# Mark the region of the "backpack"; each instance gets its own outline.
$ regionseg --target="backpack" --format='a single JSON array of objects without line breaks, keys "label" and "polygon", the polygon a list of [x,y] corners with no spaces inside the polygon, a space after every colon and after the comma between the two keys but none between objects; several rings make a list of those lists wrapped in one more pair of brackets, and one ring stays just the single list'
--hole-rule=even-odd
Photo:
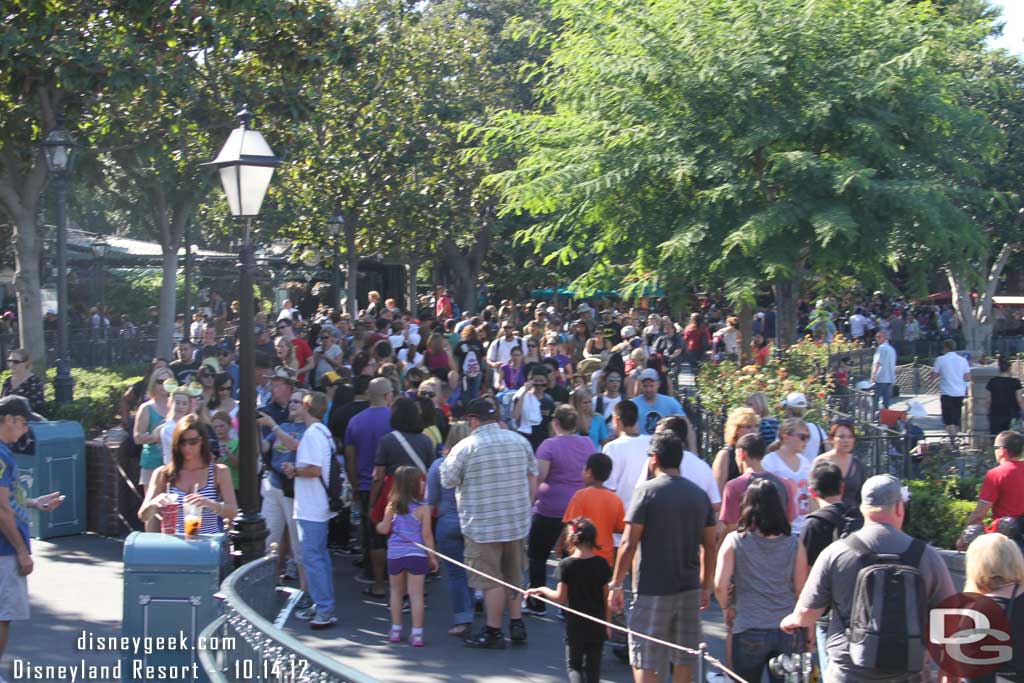
[{"label": "backpack", "polygon": [[886,554],[876,555],[855,534],[843,540],[860,557],[861,567],[857,575],[846,634],[851,662],[856,666],[874,670],[882,676],[922,672],[925,650],[924,632],[928,608],[924,580],[918,568],[926,546],[923,541],[914,538],[908,549],[900,555]]},{"label": "backpack", "polygon": [[[339,512],[350,505],[351,501],[346,501],[343,496],[344,486],[344,479],[342,475],[342,466],[335,454],[334,438],[328,432],[326,435],[331,447],[330,465],[328,475],[328,483],[324,484],[322,477],[318,478],[325,490],[331,512]],[[326,432],[326,428],[321,423],[314,424],[310,429],[322,427]]]},{"label": "backpack", "polygon": [[475,351],[471,349],[468,349],[464,357],[462,370],[463,369],[464,376],[473,378],[478,377],[481,373],[481,368],[479,360]]},{"label": "backpack", "polygon": [[842,509],[840,510],[833,506],[819,509],[807,516],[822,520],[831,525],[833,529],[832,542],[846,538],[863,527],[864,520],[858,509],[854,506],[844,504],[840,504]]}]

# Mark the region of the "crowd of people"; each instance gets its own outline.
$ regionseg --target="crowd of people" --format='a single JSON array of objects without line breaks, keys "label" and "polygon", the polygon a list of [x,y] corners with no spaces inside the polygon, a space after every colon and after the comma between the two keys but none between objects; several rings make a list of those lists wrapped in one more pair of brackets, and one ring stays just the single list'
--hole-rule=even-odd
[{"label": "crowd of people", "polygon": [[[566,604],[566,667],[571,682],[599,682],[602,652],[609,647],[630,664],[638,681],[691,680],[702,612],[713,595],[726,614],[728,665],[747,681],[782,679],[768,666],[776,655],[815,650],[827,681],[885,678],[878,671],[917,673],[925,663],[903,632],[909,656],[896,663],[850,646],[850,620],[878,616],[860,625],[869,638],[896,638],[878,627],[894,595],[874,601],[853,590],[866,559],[884,553],[918,569],[919,617],[954,592],[950,574],[936,552],[900,531],[907,511],[902,483],[888,475],[870,476],[854,454],[855,424],[842,421],[820,426],[807,418],[809,404],[803,393],[772,406],[762,393],[730,412],[725,430],[725,447],[715,455],[701,454],[673,378],[682,363],[697,364],[737,343],[736,320],[709,326],[704,315],[675,320],[665,310],[578,304],[571,308],[538,304],[527,310],[511,302],[460,315],[447,291],[438,287],[429,310],[413,314],[371,292],[366,309],[356,319],[328,309],[305,321],[288,301],[275,316],[261,310],[255,321],[261,503],[282,581],[297,581],[305,594],[298,613],[314,630],[343,620],[345,604],[358,594],[336,594],[332,563],[348,557],[366,597],[388,602],[391,643],[404,640],[403,612],[410,611],[409,644],[421,647],[437,634],[424,633],[424,582],[439,571],[448,584],[450,633],[472,648],[502,648],[527,642],[526,615],[546,615],[550,603]],[[171,505],[199,507],[202,533],[221,532],[237,512],[239,371],[235,346],[210,325],[181,340],[173,358],[154,360],[146,377],[123,398],[127,426],[141,451],[139,483],[146,491],[139,515],[151,531],[158,529],[162,509]],[[988,476],[972,524],[980,523],[993,506],[997,518],[1022,515],[1023,436],[1006,430],[996,440],[1002,464]],[[992,575],[990,561],[970,563],[974,555],[997,552],[1024,574],[1016,544],[968,543],[968,566],[986,567],[973,579],[981,589],[1003,596],[1011,575]],[[680,645],[678,649],[630,635],[628,639],[586,617],[628,625],[631,630]],[[554,577],[547,575],[551,554],[559,561]]]}]

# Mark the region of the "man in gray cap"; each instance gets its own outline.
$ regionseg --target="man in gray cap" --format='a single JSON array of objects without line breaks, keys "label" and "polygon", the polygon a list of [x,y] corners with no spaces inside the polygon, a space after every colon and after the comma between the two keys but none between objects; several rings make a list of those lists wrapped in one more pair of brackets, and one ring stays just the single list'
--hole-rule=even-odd
[{"label": "man in gray cap", "polygon": [[826,683],[841,683],[846,681],[911,680],[915,676],[909,673],[903,677],[855,665],[852,660],[846,630],[849,625],[858,573],[881,555],[900,556],[900,563],[916,567],[921,576],[924,587],[926,605],[920,607],[925,619],[932,608],[955,591],[948,569],[936,550],[901,531],[906,512],[901,482],[891,475],[876,475],[866,480],[861,490],[862,500],[860,508],[865,520],[865,527],[839,542],[834,542],[819,555],[802,590],[794,612],[783,619],[779,627],[786,632],[793,632],[800,628],[811,628],[828,608],[832,613],[827,640],[828,668],[824,671]]}]

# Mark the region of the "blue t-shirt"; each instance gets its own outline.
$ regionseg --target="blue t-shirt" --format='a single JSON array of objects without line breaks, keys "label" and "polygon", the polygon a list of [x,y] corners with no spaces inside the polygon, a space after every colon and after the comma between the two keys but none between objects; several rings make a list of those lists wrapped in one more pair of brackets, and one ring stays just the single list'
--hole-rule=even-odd
[{"label": "blue t-shirt", "polygon": [[[271,446],[271,468],[269,472],[269,479],[272,486],[279,489],[283,488],[284,475],[282,469],[284,463],[289,462],[295,464],[297,451],[287,449],[277,438],[276,434],[272,432],[267,440]],[[293,438],[300,441],[307,427],[302,423],[285,422],[280,424],[279,428]]]},{"label": "blue t-shirt", "polygon": [[[14,513],[17,527],[27,549],[30,545],[29,540],[29,523],[28,510],[24,507],[26,498],[25,489],[20,486],[18,480],[18,468],[14,457],[6,444],[0,442],[0,486],[8,489],[10,493],[10,500]],[[0,533],[0,556],[10,556],[15,554],[15,548],[4,535]]]},{"label": "blue t-shirt", "polygon": [[652,406],[642,395],[631,399],[638,409],[638,427],[641,434],[653,435],[658,422],[661,418],[673,415],[685,415],[683,408],[677,399],[662,394],[658,394]]},{"label": "blue t-shirt", "polygon": [[594,444],[596,449],[600,450],[602,446],[602,442],[608,440],[609,434],[607,423],[602,415],[593,415],[589,429],[589,437]]},{"label": "blue t-shirt", "polygon": [[373,470],[380,438],[392,431],[390,423],[391,408],[380,406],[367,408],[351,418],[346,429],[344,440],[345,447],[353,446],[356,453],[356,465],[359,477],[359,491],[369,491],[371,487]]}]

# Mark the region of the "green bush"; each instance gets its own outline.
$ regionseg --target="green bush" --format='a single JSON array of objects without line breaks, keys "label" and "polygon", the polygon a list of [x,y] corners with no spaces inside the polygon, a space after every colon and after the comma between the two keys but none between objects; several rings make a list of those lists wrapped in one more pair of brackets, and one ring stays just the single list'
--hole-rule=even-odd
[{"label": "green bush", "polygon": [[[977,505],[975,501],[959,499],[949,495],[950,482],[945,479],[906,482],[911,495],[903,530],[910,535],[924,540],[938,548],[953,549],[966,523],[967,518]],[[966,483],[956,487],[961,494],[974,486]]]},{"label": "green bush", "polygon": [[[47,371],[44,392],[46,402],[40,413],[51,420],[70,420],[80,422],[88,438],[96,435],[120,422],[120,400],[125,391],[142,377],[147,367],[143,364],[134,364],[115,368],[71,369],[74,382],[74,401],[64,405],[58,404],[54,399],[53,379],[57,371],[52,368]],[[6,372],[0,375],[0,382],[6,379]]]}]

